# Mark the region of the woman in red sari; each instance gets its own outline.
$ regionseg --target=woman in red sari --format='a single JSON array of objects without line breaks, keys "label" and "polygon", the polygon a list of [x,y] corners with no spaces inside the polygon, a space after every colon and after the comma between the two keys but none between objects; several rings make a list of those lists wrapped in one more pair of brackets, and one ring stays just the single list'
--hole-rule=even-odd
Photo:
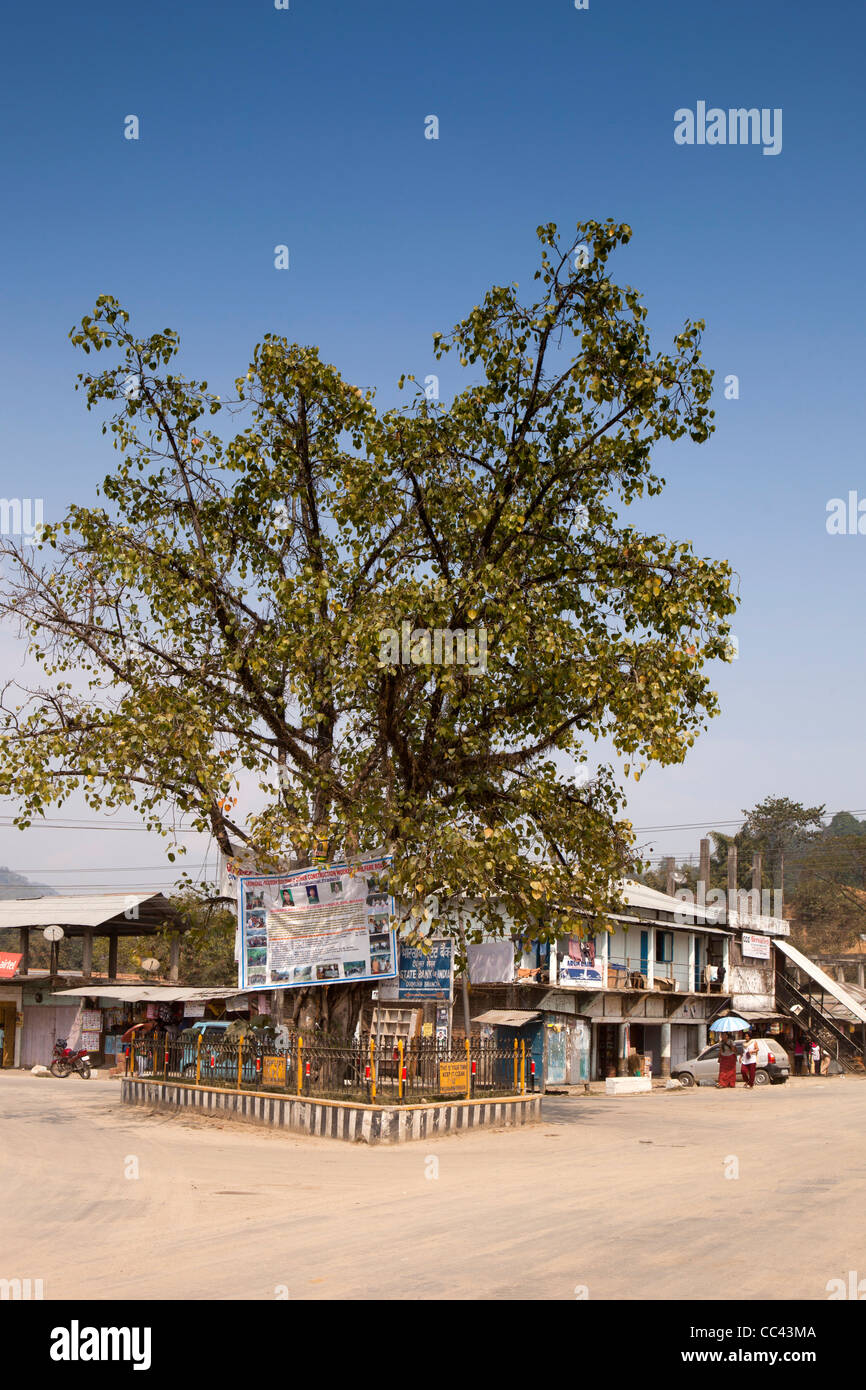
[{"label": "woman in red sari", "polygon": [[736,1088],[736,1063],[737,1059],[736,1046],[729,1034],[721,1037],[719,1048],[719,1073],[718,1086],[723,1087]]}]

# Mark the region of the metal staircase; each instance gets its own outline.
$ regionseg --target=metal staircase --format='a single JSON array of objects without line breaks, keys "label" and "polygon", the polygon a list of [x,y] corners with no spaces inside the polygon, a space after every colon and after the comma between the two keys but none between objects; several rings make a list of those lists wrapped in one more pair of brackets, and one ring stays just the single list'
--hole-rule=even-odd
[{"label": "metal staircase", "polygon": [[794,1019],[808,1036],[833,1057],[845,1071],[862,1074],[866,1072],[862,1049],[854,1039],[841,1029],[835,1019],[820,1008],[812,996],[802,993],[784,973],[776,971],[776,1003]]}]

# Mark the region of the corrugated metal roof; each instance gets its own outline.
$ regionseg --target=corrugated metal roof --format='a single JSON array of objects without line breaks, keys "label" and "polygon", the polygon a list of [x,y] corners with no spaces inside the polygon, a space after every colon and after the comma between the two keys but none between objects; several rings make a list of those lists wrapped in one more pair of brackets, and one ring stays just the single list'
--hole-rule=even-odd
[{"label": "corrugated metal roof", "polygon": [[125,920],[124,914],[148,903],[173,916],[175,911],[161,893],[113,893],[107,894],[64,896],[60,895],[28,899],[0,899],[0,930],[21,927],[43,927],[53,925],[76,927],[98,927],[117,917],[123,918],[134,932],[136,923],[134,917]]},{"label": "corrugated metal roof", "polygon": [[769,1011],[751,1011],[737,1009],[737,1015],[748,1022],[768,1020],[786,1020],[790,1015]]},{"label": "corrugated metal roof", "polygon": [[147,985],[107,986],[95,980],[91,986],[53,992],[52,997],[97,997],[113,999],[123,1002],[173,1002],[216,999],[239,995],[237,987],[191,987]]},{"label": "corrugated metal roof", "polygon": [[683,914],[687,913],[697,921],[708,922],[724,921],[724,906],[720,904],[703,907],[697,903],[666,894],[633,880],[623,880],[619,886],[623,901],[632,906],[645,908],[653,910]]},{"label": "corrugated metal roof", "polygon": [[[825,999],[822,1006],[824,1012],[844,1021],[857,1022],[856,1018],[847,1007],[834,998],[830,1000]],[[847,981],[843,986],[844,990],[863,1007],[866,1008],[866,989]]]},{"label": "corrugated metal roof", "polygon": [[506,1010],[490,1010],[470,1020],[479,1023],[495,1024],[517,1028],[540,1017],[540,1013],[536,1011]]}]

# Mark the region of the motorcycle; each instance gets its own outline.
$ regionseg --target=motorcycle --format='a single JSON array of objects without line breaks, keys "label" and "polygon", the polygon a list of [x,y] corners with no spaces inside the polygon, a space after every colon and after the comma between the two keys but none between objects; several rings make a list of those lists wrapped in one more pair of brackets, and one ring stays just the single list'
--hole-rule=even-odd
[{"label": "motorcycle", "polygon": [[66,1078],[73,1071],[77,1072],[83,1079],[90,1079],[91,1074],[90,1057],[87,1051],[83,1049],[75,1051],[68,1047],[66,1039],[58,1038],[55,1043],[52,1061],[49,1069],[52,1075],[59,1078]]}]

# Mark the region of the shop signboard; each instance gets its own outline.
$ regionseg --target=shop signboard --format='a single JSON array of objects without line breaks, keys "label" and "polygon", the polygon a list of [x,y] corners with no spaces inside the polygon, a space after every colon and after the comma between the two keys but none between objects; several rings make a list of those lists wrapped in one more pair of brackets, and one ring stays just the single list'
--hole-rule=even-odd
[{"label": "shop signboard", "polygon": [[558,983],[562,985],[583,987],[603,985],[603,966],[596,956],[596,943],[594,938],[583,938],[570,936],[568,946],[568,954],[558,960]]},{"label": "shop signboard", "polygon": [[22,954],[4,952],[0,952],[0,979],[10,979],[14,977],[18,966],[22,958]]},{"label": "shop signboard", "polygon": [[393,899],[388,890],[391,857],[376,857],[351,864],[316,867],[281,874],[240,876],[238,883],[240,934],[239,988],[277,989],[396,978],[397,957]]},{"label": "shop signboard", "polygon": [[764,959],[770,959],[770,937],[744,932],[742,936],[742,951],[744,957]]}]

